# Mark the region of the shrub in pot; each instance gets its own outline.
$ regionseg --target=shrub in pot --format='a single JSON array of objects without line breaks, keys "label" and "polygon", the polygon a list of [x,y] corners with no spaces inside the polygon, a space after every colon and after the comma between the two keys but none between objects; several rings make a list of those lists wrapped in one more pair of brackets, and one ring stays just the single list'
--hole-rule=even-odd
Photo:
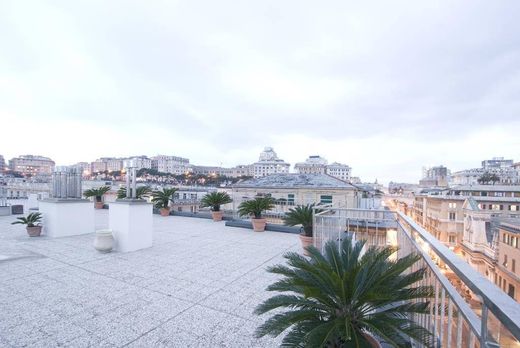
[{"label": "shrub in pot", "polygon": [[[296,226],[301,225],[301,229],[300,238],[304,252],[304,254],[308,256],[307,246],[313,245],[313,209],[315,204],[309,204],[307,205],[299,205],[295,207],[290,209],[286,214],[283,220],[285,225],[290,226]],[[322,210],[317,210],[318,213]]]},{"label": "shrub in pot", "polygon": [[110,187],[108,186],[101,186],[101,187],[89,189],[84,191],[83,194],[86,198],[94,197],[94,201],[95,203],[94,205],[95,209],[102,209],[103,207],[103,197],[109,190],[110,192]]},{"label": "shrub in pot", "polygon": [[211,192],[203,197],[201,201],[201,207],[210,207],[213,220],[216,221],[222,221],[223,214],[220,209],[221,205],[231,203],[232,201],[231,197],[225,192]]},{"label": "shrub in pot", "polygon": [[275,200],[271,197],[258,197],[254,199],[247,201],[241,203],[238,208],[238,212],[240,216],[251,216],[252,225],[255,232],[264,232],[266,224],[266,219],[262,215],[263,212],[274,208]]},{"label": "shrub in pot", "polygon": [[173,196],[177,189],[173,188],[164,188],[163,191],[159,190],[152,192],[152,198],[151,200],[154,205],[160,212],[160,216],[169,216],[170,210],[169,204],[171,200],[173,203]]},{"label": "shrub in pot", "polygon": [[26,225],[26,229],[29,236],[32,237],[40,236],[41,234],[42,227],[40,223],[42,218],[42,213],[36,212],[34,212],[29,214],[28,213],[27,217],[19,217],[18,216],[17,221],[12,222],[12,225],[19,224],[21,224]]},{"label": "shrub in pot", "polygon": [[295,252],[286,253],[287,264],[271,266],[268,271],[281,277],[267,288],[268,291],[280,292],[255,308],[255,314],[261,315],[273,311],[273,315],[257,328],[255,335],[260,338],[267,335],[275,337],[285,332],[281,346],[290,347],[381,347],[375,337],[380,337],[389,345],[396,347],[409,347],[410,338],[427,347],[433,346],[434,336],[425,328],[417,324],[413,319],[419,314],[430,314],[430,299],[435,295],[432,286],[417,285],[426,275],[426,268],[414,270],[410,268],[422,258],[414,253],[396,260],[390,257],[398,250],[393,247],[368,247],[365,253],[361,255],[366,241],[353,241],[352,237],[346,237],[339,246],[335,241],[330,241],[325,245],[323,254],[312,245],[308,249],[311,258],[306,258]]}]

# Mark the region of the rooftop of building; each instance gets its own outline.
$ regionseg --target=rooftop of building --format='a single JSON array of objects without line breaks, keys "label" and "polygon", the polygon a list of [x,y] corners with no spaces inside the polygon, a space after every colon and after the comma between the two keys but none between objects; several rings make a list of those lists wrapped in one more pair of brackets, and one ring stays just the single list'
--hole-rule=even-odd
[{"label": "rooftop of building", "polygon": [[346,189],[355,190],[356,188],[352,185],[342,180],[326,174],[301,174],[290,173],[286,174],[274,174],[259,178],[245,180],[232,186],[235,188],[319,188]]},{"label": "rooftop of building", "polygon": [[476,184],[472,185],[460,185],[454,186],[450,188],[450,191],[493,191],[516,192],[520,192],[520,185],[485,185]]},{"label": "rooftop of building", "polygon": [[[21,225],[10,225],[15,216],[0,217],[0,308],[0,347],[36,346],[41,347],[67,346],[72,347],[201,347],[279,347],[280,339],[254,339],[253,333],[257,326],[265,320],[252,314],[253,309],[271,294],[263,290],[276,279],[264,270],[267,266],[282,262],[282,255],[289,250],[299,251],[298,235],[272,232],[256,233],[249,229],[227,227],[209,220],[171,216],[166,218],[154,215],[154,246],[137,252],[100,254],[92,246],[93,234],[52,239],[47,237],[29,238]],[[96,211],[96,229],[106,228],[108,223],[107,210]]]}]

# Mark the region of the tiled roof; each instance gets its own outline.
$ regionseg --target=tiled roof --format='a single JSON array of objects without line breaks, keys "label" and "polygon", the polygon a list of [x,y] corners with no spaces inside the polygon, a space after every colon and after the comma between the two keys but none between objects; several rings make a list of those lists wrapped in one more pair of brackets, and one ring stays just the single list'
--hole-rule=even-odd
[{"label": "tiled roof", "polygon": [[273,174],[268,176],[242,181],[232,186],[235,188],[325,188],[346,189],[355,190],[356,188],[352,185],[344,181],[325,174]]}]

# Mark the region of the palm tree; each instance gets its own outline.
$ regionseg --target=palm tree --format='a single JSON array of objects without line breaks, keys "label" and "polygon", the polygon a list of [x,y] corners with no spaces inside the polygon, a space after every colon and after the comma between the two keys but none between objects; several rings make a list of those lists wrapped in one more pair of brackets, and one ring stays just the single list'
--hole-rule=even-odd
[{"label": "palm tree", "polygon": [[[148,186],[140,186],[136,188],[136,199],[143,199],[149,197],[152,191],[150,187]],[[117,198],[120,199],[125,199],[126,197],[127,191],[126,187],[122,186],[117,192]]]},{"label": "palm tree", "polygon": [[[289,226],[293,226],[302,225],[302,234],[307,237],[312,237],[313,229],[313,209],[316,204],[309,204],[307,205],[299,205],[295,207],[290,209],[286,214],[283,220],[285,225]],[[322,210],[317,210],[318,213]]]},{"label": "palm tree", "polygon": [[201,201],[201,207],[210,207],[213,220],[216,221],[222,221],[223,214],[220,210],[221,205],[231,203],[232,201],[231,197],[225,192],[211,192],[204,196]]},{"label": "palm tree", "polygon": [[165,216],[169,216],[169,204],[171,200],[173,203],[173,195],[179,189],[173,188],[163,188],[163,190],[157,190],[152,192],[152,198],[151,200],[154,204],[156,208],[160,210],[161,215]]},{"label": "palm tree", "polygon": [[430,347],[434,337],[430,332],[410,319],[416,314],[429,314],[430,302],[425,300],[433,296],[432,286],[415,286],[416,282],[422,279],[427,271],[423,268],[412,272],[409,268],[419,260],[420,256],[412,254],[394,261],[389,257],[398,250],[393,247],[370,247],[361,255],[366,241],[353,241],[351,237],[346,237],[340,245],[333,241],[326,243],[323,255],[313,246],[309,247],[310,259],[306,258],[293,251],[285,255],[289,265],[276,265],[268,268],[269,272],[283,277],[268,287],[267,291],[276,291],[282,293],[265,301],[254,310],[259,315],[273,311],[277,312],[256,330],[256,337],[268,335],[275,337],[287,331],[282,343],[282,347],[370,347],[375,335],[394,347],[408,347],[410,337]]},{"label": "palm tree", "polygon": [[[286,214],[284,218],[284,224],[290,226],[294,226],[301,225],[301,231],[300,238],[305,255],[309,256],[307,249],[307,247],[313,244],[313,212],[315,204],[309,204],[307,205],[299,205],[295,207],[290,209]],[[316,212],[321,212],[318,208]]]},{"label": "palm tree", "polygon": [[258,197],[252,200],[242,202],[238,208],[238,212],[240,216],[253,216],[252,220],[253,230],[257,232],[264,232],[266,224],[266,219],[262,218],[262,213],[267,210],[273,209],[275,205],[275,201],[272,197],[268,196],[266,197]]},{"label": "palm tree", "polygon": [[110,192],[110,187],[108,186],[100,186],[102,187],[88,189],[83,192],[83,195],[88,198],[93,197],[95,198],[95,208],[100,210],[103,206],[102,202],[102,198],[109,190]]}]

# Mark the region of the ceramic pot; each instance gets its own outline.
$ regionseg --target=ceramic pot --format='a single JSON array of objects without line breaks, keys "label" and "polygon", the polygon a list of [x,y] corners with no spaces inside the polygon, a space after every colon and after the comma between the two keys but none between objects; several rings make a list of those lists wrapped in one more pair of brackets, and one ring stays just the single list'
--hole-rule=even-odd
[{"label": "ceramic pot", "polygon": [[252,220],[251,218],[253,229],[256,232],[261,232],[265,231],[266,221],[266,219],[264,218],[259,219],[253,218]]},{"label": "ceramic pot", "polygon": [[160,215],[163,216],[169,216],[170,214],[170,209],[168,208],[161,208],[160,211]]},{"label": "ceramic pot", "polygon": [[102,202],[98,202],[96,201],[94,205],[95,209],[103,209],[104,203]]},{"label": "ceramic pot", "polygon": [[223,212],[221,211],[212,211],[211,214],[214,222],[215,221],[222,221],[223,216]]},{"label": "ceramic pot", "polygon": [[94,248],[100,252],[105,253],[112,251],[114,244],[114,239],[111,230],[99,230],[95,232],[95,237],[93,245],[94,245]]},{"label": "ceramic pot", "polygon": [[300,234],[300,238],[303,250],[303,254],[306,256],[309,256],[309,254],[307,250],[306,251],[306,247],[313,245],[313,237],[309,237],[302,234]]},{"label": "ceramic pot", "polygon": [[28,225],[26,228],[27,232],[30,237],[36,237],[41,235],[42,227],[43,226],[35,226],[29,227]]}]

